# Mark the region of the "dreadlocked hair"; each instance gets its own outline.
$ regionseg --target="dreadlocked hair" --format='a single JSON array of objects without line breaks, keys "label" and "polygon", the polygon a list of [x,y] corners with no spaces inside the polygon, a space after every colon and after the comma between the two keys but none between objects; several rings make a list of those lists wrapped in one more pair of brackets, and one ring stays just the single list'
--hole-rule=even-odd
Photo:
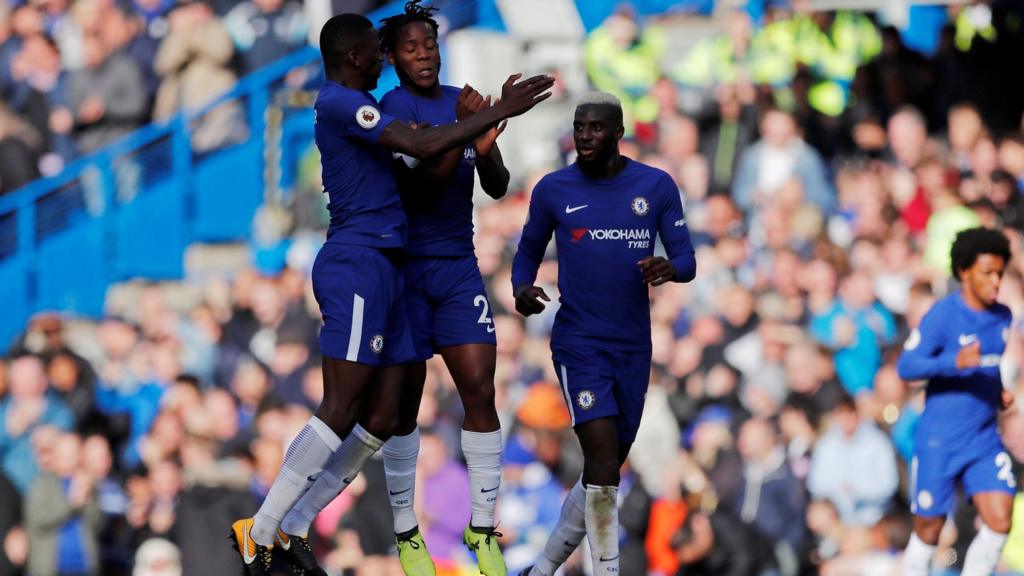
[{"label": "dreadlocked hair", "polygon": [[378,33],[382,50],[386,52],[393,52],[398,39],[399,30],[410,23],[422,22],[427,23],[437,36],[439,25],[432,15],[438,8],[431,6],[420,6],[421,0],[410,0],[405,4],[404,12],[381,20],[381,26]]}]

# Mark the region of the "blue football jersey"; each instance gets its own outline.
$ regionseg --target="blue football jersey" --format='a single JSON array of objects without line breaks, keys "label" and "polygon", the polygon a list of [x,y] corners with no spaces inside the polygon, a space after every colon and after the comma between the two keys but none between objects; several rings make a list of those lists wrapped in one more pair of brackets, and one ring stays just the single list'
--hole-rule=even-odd
[{"label": "blue football jersey", "polygon": [[315,102],[315,141],[320,151],[324,191],[329,195],[330,222],[327,243],[352,244],[377,248],[401,248],[405,246],[406,222],[393,171],[391,153],[377,143],[381,134],[394,118],[381,112],[379,104],[370,93],[350,89],[332,81],[326,81]]},{"label": "blue football jersey", "polygon": [[[999,365],[1006,346],[1012,315],[1007,307],[998,303],[985,310],[973,310],[966,305],[961,294],[957,292],[935,303],[907,340],[897,365],[899,375],[906,380],[927,380],[925,411],[919,424],[918,437],[952,442],[968,442],[976,432],[995,426],[1003,388]],[[960,349],[975,343],[980,343],[981,362],[978,367],[961,370],[956,367],[956,357]]]},{"label": "blue football jersey", "polygon": [[586,177],[576,164],[546,175],[534,188],[527,221],[513,262],[512,277],[513,287],[533,284],[553,231],[555,236],[558,256],[560,304],[552,334],[552,345],[569,345],[573,342],[637,351],[651,349],[651,336],[649,295],[638,262],[654,253],[656,234],[661,239],[680,279],[687,280],[694,278],[696,263],[678,189],[669,175],[660,170],[626,158],[625,168],[613,178],[595,179]]},{"label": "blue football jersey", "polygon": [[[434,184],[427,182],[403,183],[399,190],[408,220],[408,236],[407,249],[410,254],[420,256],[468,256],[474,254],[473,233],[473,197],[476,151],[471,141],[463,149],[463,156],[453,176],[445,184]],[[381,101],[384,113],[404,121],[442,125],[456,122],[456,104],[460,90],[450,86],[441,86],[441,96],[437,98],[422,97],[400,86],[388,92]]]}]

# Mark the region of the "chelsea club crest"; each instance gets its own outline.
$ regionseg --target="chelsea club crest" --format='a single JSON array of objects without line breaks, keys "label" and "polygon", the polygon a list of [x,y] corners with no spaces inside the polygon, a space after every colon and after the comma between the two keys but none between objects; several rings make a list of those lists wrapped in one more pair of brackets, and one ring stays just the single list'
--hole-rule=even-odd
[{"label": "chelsea club crest", "polygon": [[631,204],[631,208],[634,214],[642,217],[647,215],[650,207],[647,199],[643,197],[637,197],[632,200]]}]

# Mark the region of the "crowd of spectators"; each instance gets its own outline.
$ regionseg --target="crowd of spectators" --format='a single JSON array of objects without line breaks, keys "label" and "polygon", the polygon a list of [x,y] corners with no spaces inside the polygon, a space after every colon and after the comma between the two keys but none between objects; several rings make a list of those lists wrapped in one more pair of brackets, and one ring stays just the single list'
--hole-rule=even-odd
[{"label": "crowd of spectators", "polygon": [[[956,288],[949,280],[949,247],[957,230],[981,224],[1005,230],[1015,251],[999,299],[1024,315],[1024,102],[1008,73],[1024,39],[1019,17],[994,4],[990,26],[962,32],[956,7],[935,53],[925,56],[904,46],[899,35],[862,14],[772,13],[756,28],[745,13],[730,14],[726,30],[671,61],[692,64],[732,46],[761,45],[795,30],[841,49],[853,29],[869,48],[837,55],[796,46],[768,64],[744,51],[724,50],[725,76],[705,78],[664,65],[656,27],[619,12],[589,37],[587,65],[592,84],[623,96],[632,120],[623,153],[669,172],[679,183],[699,263],[695,282],[652,289],[653,369],[641,431],[623,474],[620,517],[625,575],[894,575],[911,528],[907,488],[914,430],[924,403],[919,383],[901,381],[893,367],[902,343],[933,301]],[[239,570],[224,537],[229,521],[251,513],[274,479],[288,441],[320,401],[323,386],[316,342],[319,321],[308,275],[323,230],[298,229],[283,246],[257,253],[252,267],[186,284],[125,284],[110,292],[107,317],[97,322],[38,315],[0,366],[0,574],[219,575]],[[498,340],[496,402],[507,439],[498,514],[508,568],[515,574],[540,555],[565,491],[579,477],[582,461],[550,360],[548,337],[557,305],[525,321],[514,312],[509,265],[539,171],[518,175],[519,189],[501,201],[479,204],[475,215],[477,256],[488,285]],[[472,562],[459,537],[469,517],[468,477],[457,446],[462,407],[442,363],[431,360],[419,422],[422,430],[416,513],[440,574],[467,574]],[[398,574],[381,462],[372,459],[363,473],[314,523],[315,548],[330,574]],[[976,512],[963,500],[943,532],[936,571],[954,573],[977,526]],[[1009,338],[1003,369],[1007,385],[1024,402],[1024,325],[1017,321]],[[145,100],[160,99],[167,81],[187,83],[190,74],[171,61],[170,35],[151,56],[157,64]],[[63,61],[62,34],[42,35],[20,22],[8,41]],[[1015,525],[1003,557],[1004,574],[1024,573],[1024,496],[1017,496]],[[1000,421],[1005,442],[1023,482],[1024,416],[1011,410]],[[191,3],[171,11],[187,21],[184,30],[222,26],[208,6]],[[82,71],[110,50],[103,37],[85,34]],[[118,125],[75,129],[71,144],[103,138]],[[542,265],[538,282],[554,295],[557,263],[552,257]],[[47,15],[53,1],[16,8],[10,20]],[[587,554],[574,554],[566,568],[571,575],[586,571]],[[784,72],[780,78],[759,80],[753,64]],[[260,44],[234,32],[233,51]],[[266,2],[231,13],[247,22]],[[80,80],[83,103],[90,99],[90,81]],[[131,69],[129,50],[114,68]],[[645,71],[646,77],[621,78],[621,71]],[[150,10],[124,14],[144,23]],[[564,139],[565,159],[571,161],[571,138]],[[314,175],[300,180],[319,193]],[[55,9],[69,23],[75,12]],[[202,67],[224,66],[208,56]]]},{"label": "crowd of spectators", "polygon": [[[41,175],[52,175],[77,156],[92,152],[149,122],[165,120],[182,109],[197,110],[233,86],[239,77],[286,55],[308,43],[309,25],[303,3],[290,0],[1,0],[0,5],[0,193],[12,190]],[[225,106],[205,119],[192,144],[201,152],[230,142],[235,111]]]}]

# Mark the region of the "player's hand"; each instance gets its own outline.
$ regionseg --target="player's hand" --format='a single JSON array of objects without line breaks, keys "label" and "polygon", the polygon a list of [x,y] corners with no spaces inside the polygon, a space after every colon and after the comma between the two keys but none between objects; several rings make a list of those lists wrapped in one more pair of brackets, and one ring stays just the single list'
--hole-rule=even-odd
[{"label": "player's hand", "polygon": [[672,263],[663,257],[659,256],[645,258],[637,263],[641,270],[644,283],[658,286],[668,282],[675,278],[676,272]]},{"label": "player's hand", "polygon": [[1004,389],[1001,391],[1002,399],[1002,409],[1007,410],[1012,409],[1015,403],[1015,398],[1013,394],[1008,390]]},{"label": "player's hand", "polygon": [[[501,122],[497,125],[484,133],[474,141],[474,146],[479,156],[488,156],[493,148],[497,138],[504,130],[507,125],[507,120]],[[484,108],[489,108],[491,105],[491,97],[489,94],[484,100]],[[501,101],[499,100],[494,103],[496,105]]]},{"label": "player's hand", "polygon": [[538,75],[517,83],[516,82],[522,75],[518,73],[510,76],[502,86],[502,92],[499,105],[505,118],[517,116],[522,114],[529,110],[537,104],[551,96],[550,89],[554,83],[554,78],[544,75]]},{"label": "player's hand", "polygon": [[456,114],[457,120],[462,121],[484,108],[484,99],[481,94],[468,84],[465,84],[457,97],[456,108]]},{"label": "player's hand", "polygon": [[550,299],[543,289],[537,286],[519,286],[514,293],[516,310],[524,316],[529,316],[540,312],[544,310],[545,306],[540,300],[550,302]]},{"label": "player's hand", "polygon": [[980,342],[975,342],[961,348],[958,352],[956,358],[956,367],[960,370],[977,367],[980,365],[981,356],[980,351]]}]

